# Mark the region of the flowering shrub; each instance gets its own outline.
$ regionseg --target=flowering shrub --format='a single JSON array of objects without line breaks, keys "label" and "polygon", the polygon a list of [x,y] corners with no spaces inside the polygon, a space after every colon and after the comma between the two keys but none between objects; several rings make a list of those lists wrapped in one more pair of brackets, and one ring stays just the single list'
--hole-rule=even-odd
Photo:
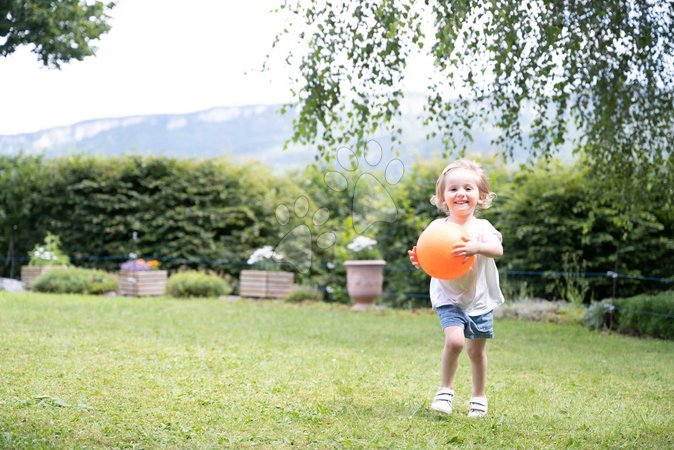
[{"label": "flowering shrub", "polygon": [[65,265],[69,264],[69,257],[61,250],[60,245],[61,245],[59,237],[48,232],[46,236],[43,244],[38,244],[29,254],[30,259],[28,264],[31,266],[50,265]]},{"label": "flowering shrub", "polygon": [[347,245],[347,249],[352,259],[366,260],[367,259],[381,259],[381,254],[377,247],[377,241],[373,239],[363,236],[358,236]]},{"label": "flowering shrub", "polygon": [[269,269],[277,266],[277,263],[284,259],[282,255],[277,253],[273,250],[272,246],[264,246],[254,251],[247,261],[248,264],[257,266],[263,269]]},{"label": "flowering shrub", "polygon": [[142,271],[157,270],[159,266],[159,262],[156,260],[145,261],[144,259],[135,257],[137,256],[133,253],[129,255],[131,259],[125,262],[120,265],[120,270],[127,271],[135,272]]}]

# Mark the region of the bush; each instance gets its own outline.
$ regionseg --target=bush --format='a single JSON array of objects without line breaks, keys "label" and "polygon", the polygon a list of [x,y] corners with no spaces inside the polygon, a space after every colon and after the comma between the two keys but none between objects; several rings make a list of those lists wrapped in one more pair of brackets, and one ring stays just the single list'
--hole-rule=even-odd
[{"label": "bush", "polygon": [[674,339],[674,291],[668,291],[655,295],[641,295],[629,298],[617,299],[613,301],[616,308],[616,314],[617,330],[622,333],[633,334],[641,336],[648,336],[666,339]]},{"label": "bush", "polygon": [[198,297],[216,297],[231,293],[232,289],[228,282],[216,275],[212,275],[196,271],[184,271],[171,276],[167,283],[167,292],[170,296],[179,298]]},{"label": "bush", "polygon": [[611,300],[604,300],[600,302],[593,302],[586,310],[582,317],[581,322],[591,330],[600,330],[606,328],[611,328],[614,321],[614,315],[615,307]]},{"label": "bush", "polygon": [[62,293],[87,294],[100,294],[112,291],[116,291],[118,287],[118,280],[114,275],[100,270],[79,268],[54,268],[43,273],[35,282],[32,289],[39,292]]},{"label": "bush", "polygon": [[321,292],[309,287],[301,286],[286,296],[284,300],[288,302],[318,301],[322,301],[322,296]]}]

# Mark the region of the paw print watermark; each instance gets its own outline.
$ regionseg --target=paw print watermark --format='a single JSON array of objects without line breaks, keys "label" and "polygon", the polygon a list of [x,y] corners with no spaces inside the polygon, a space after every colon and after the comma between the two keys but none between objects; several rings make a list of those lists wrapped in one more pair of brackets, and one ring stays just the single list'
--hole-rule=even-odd
[{"label": "paw print watermark", "polygon": [[324,178],[326,185],[335,192],[349,192],[351,200],[351,213],[354,231],[359,234],[365,233],[369,228],[377,223],[395,223],[399,217],[399,211],[389,191],[395,185],[404,177],[404,165],[399,158],[384,159],[384,153],[380,144],[373,139],[367,142],[361,161],[353,150],[343,147],[337,150],[337,163],[344,171],[329,171],[325,173]]},{"label": "paw print watermark", "polygon": [[308,274],[311,269],[314,258],[312,247],[314,241],[320,249],[327,249],[333,246],[336,241],[335,233],[331,231],[324,231],[320,230],[330,218],[330,213],[327,208],[321,208],[313,212],[311,216],[311,227],[302,222],[309,212],[309,199],[305,196],[299,196],[295,201],[291,209],[283,203],[276,207],[275,214],[278,224],[284,227],[290,226],[291,228],[281,239],[275,247],[274,252],[283,255],[283,262],[291,266],[297,273]]},{"label": "paw print watermark", "polygon": [[[399,219],[399,213],[389,189],[400,181],[404,174],[404,165],[399,158],[384,159],[384,152],[378,142],[371,140],[367,144],[362,158],[358,159],[355,152],[347,148],[340,148],[337,153],[337,164],[343,170],[328,170],[323,177],[327,189],[341,193],[348,193],[350,197],[350,213],[354,229],[360,235],[377,223],[393,223]],[[280,204],[275,209],[276,222],[283,228],[288,230],[274,248],[274,252],[283,256],[282,263],[290,266],[296,273],[309,274],[315,259],[313,244],[322,249],[328,249],[336,244],[335,230],[325,229],[332,213],[325,207],[316,210],[310,215],[311,221],[306,219],[310,212],[310,203],[307,195],[299,195],[292,205]]]}]

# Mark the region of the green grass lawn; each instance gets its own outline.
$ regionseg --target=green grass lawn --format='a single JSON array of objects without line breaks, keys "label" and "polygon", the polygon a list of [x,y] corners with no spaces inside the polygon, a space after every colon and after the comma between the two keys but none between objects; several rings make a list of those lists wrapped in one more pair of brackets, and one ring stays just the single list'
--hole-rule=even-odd
[{"label": "green grass lawn", "polygon": [[672,448],[674,431],[674,342],[599,335],[578,326],[497,320],[495,340],[489,344],[489,381],[490,417],[470,420],[466,416],[470,388],[469,361],[462,355],[454,415],[442,417],[428,408],[438,384],[442,334],[433,312],[375,311],[355,315],[347,307],[322,304],[294,305],[277,302],[110,298],[0,293],[0,448],[89,448],[93,447],[148,448],[443,448]]}]

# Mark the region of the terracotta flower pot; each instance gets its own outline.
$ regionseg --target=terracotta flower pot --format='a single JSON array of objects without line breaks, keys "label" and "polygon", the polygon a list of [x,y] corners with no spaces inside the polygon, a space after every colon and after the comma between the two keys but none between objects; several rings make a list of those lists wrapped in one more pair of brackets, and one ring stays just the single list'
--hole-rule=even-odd
[{"label": "terracotta flower pot", "polygon": [[347,272],[347,292],[355,304],[352,309],[355,311],[363,311],[371,307],[377,298],[381,296],[383,291],[383,270],[386,263],[384,260],[353,260],[344,262]]}]

